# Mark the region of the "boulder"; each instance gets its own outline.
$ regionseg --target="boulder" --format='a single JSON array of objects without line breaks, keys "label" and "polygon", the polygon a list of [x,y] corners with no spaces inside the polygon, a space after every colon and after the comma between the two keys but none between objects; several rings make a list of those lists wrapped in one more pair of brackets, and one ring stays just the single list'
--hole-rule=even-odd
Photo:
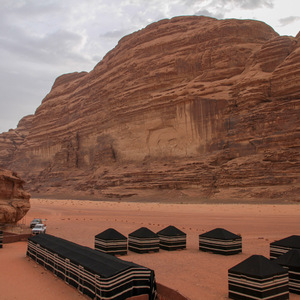
[{"label": "boulder", "polygon": [[16,223],[25,216],[30,208],[30,194],[24,191],[23,187],[24,181],[15,173],[4,169],[0,169],[0,224],[12,224]]}]

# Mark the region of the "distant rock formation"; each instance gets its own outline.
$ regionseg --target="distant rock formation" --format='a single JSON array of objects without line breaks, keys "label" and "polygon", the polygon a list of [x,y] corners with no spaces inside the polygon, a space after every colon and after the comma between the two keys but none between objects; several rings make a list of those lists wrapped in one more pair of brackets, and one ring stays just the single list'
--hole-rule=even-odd
[{"label": "distant rock formation", "polygon": [[3,224],[15,223],[24,217],[30,208],[30,204],[29,200],[30,198],[30,194],[26,193],[23,188],[24,181],[19,178],[16,173],[6,170],[0,168],[0,225]]},{"label": "distant rock formation", "polygon": [[299,157],[300,37],[280,36],[267,24],[251,20],[219,20],[211,18],[193,16],[168,19],[154,23],[121,39],[116,47],[108,53],[91,72],[74,73],[60,76],[33,115],[22,119],[16,129],[0,135],[0,166],[16,170],[23,176],[34,195],[90,197],[118,197],[141,196],[153,193],[168,196],[168,191],[175,197],[193,197],[197,199],[226,200],[259,199],[300,200],[299,175]]}]

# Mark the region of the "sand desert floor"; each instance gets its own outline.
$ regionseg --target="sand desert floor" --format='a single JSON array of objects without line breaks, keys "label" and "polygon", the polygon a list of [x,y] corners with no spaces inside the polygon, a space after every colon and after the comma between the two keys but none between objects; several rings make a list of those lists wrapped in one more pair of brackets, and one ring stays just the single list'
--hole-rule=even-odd
[{"label": "sand desert floor", "polygon": [[[154,269],[158,282],[180,292],[184,296],[191,300],[208,299],[228,299],[228,269],[242,261],[253,254],[260,254],[269,257],[270,242],[295,234],[300,234],[300,205],[272,204],[190,204],[117,202],[65,200],[31,199],[31,209],[21,223],[29,226],[31,219],[35,217],[46,219],[47,233],[58,236],[85,246],[94,247],[94,236],[111,226],[126,236],[143,225],[156,232],[172,224],[187,234],[187,249],[173,252],[161,250],[157,253],[139,254],[129,251],[128,255],[119,257]],[[5,300],[17,299],[30,300],[41,299],[48,300],[88,299],[76,291],[73,287],[69,286],[45,269],[26,257],[27,242],[18,242],[4,245],[0,252],[0,299]],[[198,246],[199,235],[217,227],[221,227],[243,236],[243,253],[231,256],[225,256],[199,251]],[[290,294],[290,299],[300,299],[300,295]]]}]

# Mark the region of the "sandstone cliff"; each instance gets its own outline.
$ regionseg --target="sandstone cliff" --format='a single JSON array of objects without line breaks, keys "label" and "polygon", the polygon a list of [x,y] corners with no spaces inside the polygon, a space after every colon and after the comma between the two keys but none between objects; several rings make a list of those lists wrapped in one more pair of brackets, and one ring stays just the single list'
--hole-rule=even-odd
[{"label": "sandstone cliff", "polygon": [[7,170],[0,169],[0,225],[3,224],[15,223],[25,216],[28,211],[30,207],[30,195],[24,191],[23,187],[24,181],[19,178],[17,174]]},{"label": "sandstone cliff", "polygon": [[49,94],[45,97],[33,116],[26,118],[14,131],[0,135],[0,165],[18,171],[26,180],[33,194],[86,197],[119,197],[155,193],[164,197],[194,197],[198,199],[229,199],[233,200],[262,199],[299,200],[299,151],[300,45],[299,37],[280,36],[270,27],[262,22],[247,20],[218,20],[206,17],[179,17],[169,20],[162,20],[121,39],[116,47],[112,50],[88,73],[83,72],[63,75],[56,80]]}]

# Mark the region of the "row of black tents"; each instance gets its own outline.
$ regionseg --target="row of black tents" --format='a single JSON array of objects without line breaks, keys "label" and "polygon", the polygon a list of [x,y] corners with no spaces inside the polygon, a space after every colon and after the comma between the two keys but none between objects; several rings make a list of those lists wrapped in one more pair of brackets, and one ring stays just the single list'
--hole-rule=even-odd
[{"label": "row of black tents", "polygon": [[93,299],[106,300],[122,300],[131,297],[141,295],[148,294],[150,300],[156,299],[156,284],[153,270],[144,267],[131,262],[124,261],[111,255],[106,254],[71,242],[48,234],[39,234],[28,239],[27,256],[54,273],[56,275],[67,283],[73,286],[84,294]]},{"label": "row of black tents", "polygon": [[127,254],[127,248],[131,251],[139,253],[158,252],[160,248],[167,250],[171,250],[186,249],[186,234],[180,230],[173,226],[169,226],[164,229],[156,233],[145,227],[142,227],[133,232],[128,235],[128,248],[127,245],[127,237],[122,234],[114,229],[113,228],[109,228],[95,236],[95,249],[102,252],[109,254],[118,255],[116,254],[123,255]]},{"label": "row of black tents", "polygon": [[3,246],[3,231],[0,231],[0,248],[4,247]]},{"label": "row of black tents", "polygon": [[[168,251],[182,249],[186,249],[186,233],[171,225],[155,233],[146,227],[142,227],[133,232],[128,235],[128,250],[139,253],[158,252],[160,248]],[[232,233],[222,228],[216,228],[199,236],[199,250],[206,251],[227,255],[236,254],[242,251],[242,240],[241,236]],[[127,237],[111,227],[95,236],[95,249],[108,254],[118,255],[123,255],[127,254]]]}]

